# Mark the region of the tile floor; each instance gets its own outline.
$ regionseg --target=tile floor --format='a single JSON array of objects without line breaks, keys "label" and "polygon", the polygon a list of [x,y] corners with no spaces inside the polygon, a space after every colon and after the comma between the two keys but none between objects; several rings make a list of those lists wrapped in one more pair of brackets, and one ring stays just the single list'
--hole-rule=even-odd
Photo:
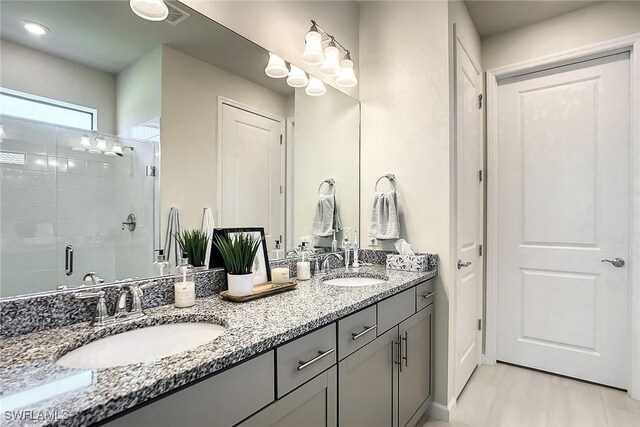
[{"label": "tile floor", "polygon": [[430,418],[420,426],[423,427],[640,427],[640,401],[631,400],[626,392],[505,364],[499,364],[492,366],[479,366],[474,373],[458,399],[457,406],[450,423]]}]

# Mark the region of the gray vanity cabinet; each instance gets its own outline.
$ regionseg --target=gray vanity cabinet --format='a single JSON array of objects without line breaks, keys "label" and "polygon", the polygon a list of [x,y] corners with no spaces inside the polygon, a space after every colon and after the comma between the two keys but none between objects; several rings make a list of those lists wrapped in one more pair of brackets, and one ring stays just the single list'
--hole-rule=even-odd
[{"label": "gray vanity cabinet", "polygon": [[380,336],[373,341],[344,359],[339,364],[339,426],[345,426],[389,427],[398,425],[394,416],[396,412],[397,400],[393,397],[397,395],[397,377],[398,365],[394,363],[395,345],[397,338],[397,327]]},{"label": "gray vanity cabinet", "polygon": [[432,356],[432,340],[433,304],[404,321],[399,326],[399,333],[402,350],[402,355],[399,376],[398,391],[399,413],[399,426],[404,427],[409,425],[413,426],[423,414],[431,400],[432,389],[431,384]]},{"label": "gray vanity cabinet", "polygon": [[273,403],[237,426],[239,427],[335,427],[337,423],[337,368],[334,366]]}]

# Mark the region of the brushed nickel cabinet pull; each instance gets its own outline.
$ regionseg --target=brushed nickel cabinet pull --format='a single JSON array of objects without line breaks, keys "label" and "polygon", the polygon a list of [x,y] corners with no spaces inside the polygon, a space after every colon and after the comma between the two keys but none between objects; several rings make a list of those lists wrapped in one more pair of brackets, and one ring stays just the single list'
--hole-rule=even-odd
[{"label": "brushed nickel cabinet pull", "polygon": [[375,330],[377,326],[377,324],[372,325],[374,326],[365,326],[365,329],[359,333],[352,333],[352,340],[356,340],[369,332]]},{"label": "brushed nickel cabinet pull", "polygon": [[328,355],[332,354],[335,350],[335,348],[332,348],[328,350],[323,352],[324,351],[318,351],[318,356],[317,356],[310,360],[305,362],[306,361],[299,361],[299,365],[297,368],[298,372],[304,369]]}]

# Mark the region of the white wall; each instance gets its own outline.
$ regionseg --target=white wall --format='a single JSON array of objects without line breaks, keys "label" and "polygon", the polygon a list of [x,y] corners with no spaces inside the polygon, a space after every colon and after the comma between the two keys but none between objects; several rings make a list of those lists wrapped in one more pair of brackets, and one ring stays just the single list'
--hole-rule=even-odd
[{"label": "white wall", "polygon": [[208,207],[217,212],[217,147],[216,140],[218,96],[223,96],[284,118],[287,111],[287,101],[286,97],[163,45],[162,56],[162,97],[160,191],[161,224],[164,229],[170,207],[176,207],[180,210],[182,229],[201,227],[203,208]]},{"label": "white wall", "polygon": [[[453,30],[452,25],[456,24],[457,28],[465,42],[471,56],[475,60],[479,63],[481,62],[481,41],[474,24],[470,16],[463,0],[452,0],[448,2],[448,15],[450,26],[449,35],[453,36]],[[452,37],[450,37],[452,43],[456,40]]]},{"label": "white wall", "polygon": [[162,47],[160,46],[137,60],[137,61],[118,74],[117,79],[117,135],[125,134],[133,128],[160,116],[162,83],[161,79],[162,71]]},{"label": "white wall", "polygon": [[[270,51],[329,82],[334,80],[320,76],[317,66],[308,66],[302,62],[301,57],[304,47],[304,37],[311,25],[310,20],[314,19],[323,28],[331,34],[350,50],[357,76],[359,64],[358,3],[354,1],[223,1],[201,0],[181,0],[185,4]],[[338,88],[342,91],[354,97],[358,97],[358,86],[351,88]]]},{"label": "white wall", "polygon": [[115,75],[102,71],[5,40],[0,39],[0,61],[2,65],[2,72],[0,78],[0,86],[11,89],[92,108],[98,110],[98,131],[102,133],[113,134],[116,128],[116,79]]},{"label": "white wall", "polygon": [[490,36],[482,40],[482,61],[484,69],[486,70],[568,50],[640,32],[640,1],[612,1],[601,3],[540,22],[516,29]]},{"label": "white wall", "polygon": [[[361,228],[363,236],[367,232],[375,182],[380,175],[395,172],[398,188],[398,198],[401,216],[401,235],[418,251],[437,253],[440,257],[440,270],[436,283],[437,294],[435,326],[435,401],[445,405],[449,399],[448,374],[448,304],[452,277],[448,269],[450,265],[450,180],[448,28],[447,2],[366,2],[360,4],[360,99],[362,103],[362,117]],[[384,247],[393,248],[388,242]],[[363,248],[368,243],[363,239]]]}]

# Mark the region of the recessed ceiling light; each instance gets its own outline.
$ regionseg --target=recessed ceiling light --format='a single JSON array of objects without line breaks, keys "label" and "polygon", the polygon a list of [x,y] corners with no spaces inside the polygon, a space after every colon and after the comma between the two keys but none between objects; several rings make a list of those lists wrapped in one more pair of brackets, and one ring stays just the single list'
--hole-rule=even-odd
[{"label": "recessed ceiling light", "polygon": [[152,21],[162,21],[168,17],[168,8],[163,0],[130,0],[130,7],[135,14],[144,19]]},{"label": "recessed ceiling light", "polygon": [[24,29],[32,35],[37,36],[43,36],[50,32],[50,30],[46,27],[38,23],[30,21],[23,21],[22,25]]}]

